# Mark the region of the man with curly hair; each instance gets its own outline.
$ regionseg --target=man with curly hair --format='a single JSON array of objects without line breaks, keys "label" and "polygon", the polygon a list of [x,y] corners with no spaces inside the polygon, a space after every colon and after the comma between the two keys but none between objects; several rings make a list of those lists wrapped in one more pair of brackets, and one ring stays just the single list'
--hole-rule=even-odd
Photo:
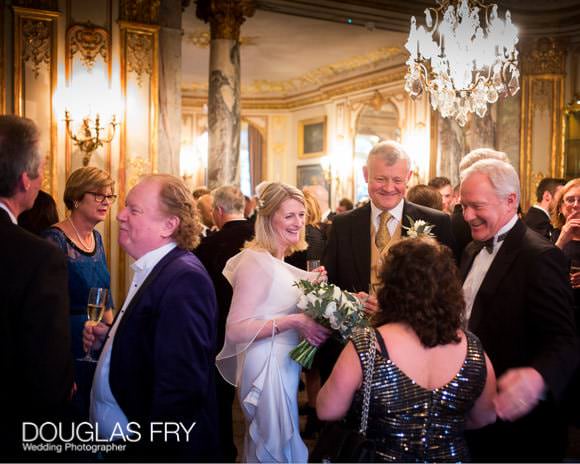
[{"label": "man with curly hair", "polygon": [[[120,245],[135,261],[132,265],[134,276],[125,302],[110,330],[103,324],[85,327],[84,338],[85,347],[100,348],[108,332],[96,371],[91,394],[91,421],[97,425],[101,438],[109,438],[121,429],[126,436],[131,434],[130,422],[139,424],[141,435],[123,457],[139,460],[162,458],[168,460],[209,461],[215,456],[217,435],[217,407],[215,395],[214,373],[217,315],[215,291],[211,280],[202,264],[189,250],[197,245],[200,229],[198,214],[190,193],[180,179],[169,175],[152,175],[145,178],[129,192],[124,208],[118,214]],[[179,424],[179,434],[150,433],[154,424],[159,427],[169,424]]]}]

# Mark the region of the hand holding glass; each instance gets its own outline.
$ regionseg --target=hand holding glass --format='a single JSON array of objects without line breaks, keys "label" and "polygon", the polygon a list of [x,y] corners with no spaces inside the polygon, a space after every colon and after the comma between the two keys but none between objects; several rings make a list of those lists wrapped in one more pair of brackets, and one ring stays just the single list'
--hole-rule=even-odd
[{"label": "hand holding glass", "polygon": [[[102,288],[91,288],[89,292],[89,297],[87,305],[87,312],[88,320],[87,325],[95,326],[100,322],[103,316],[108,296],[108,289]],[[97,362],[97,360],[93,358],[91,352],[92,350],[89,348],[85,356],[78,360],[90,362]]]},{"label": "hand holding glass", "polygon": [[311,260],[307,260],[307,270],[308,272],[312,272],[319,267],[320,267],[320,260],[316,259],[309,259]]}]

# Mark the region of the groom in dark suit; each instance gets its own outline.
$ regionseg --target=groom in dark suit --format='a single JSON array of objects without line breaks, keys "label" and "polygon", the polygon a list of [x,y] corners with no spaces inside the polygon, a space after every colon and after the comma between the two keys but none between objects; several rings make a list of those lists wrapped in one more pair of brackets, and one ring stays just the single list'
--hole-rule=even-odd
[{"label": "groom in dark suit", "polygon": [[64,255],[50,243],[31,234],[17,225],[17,216],[32,207],[43,179],[43,163],[39,153],[37,128],[31,120],[15,116],[0,116],[0,342],[0,395],[5,402],[0,423],[0,457],[7,461],[18,460],[40,460],[48,458],[44,453],[22,453],[22,421],[41,423],[48,421],[55,423],[63,421],[65,407],[73,387],[72,372],[73,367],[70,350],[69,308],[66,263]]},{"label": "groom in dark suit", "polygon": [[369,284],[376,281],[376,267],[380,254],[386,251],[389,245],[399,238],[407,235],[407,228],[411,225],[409,219],[422,219],[435,226],[433,232],[439,242],[455,250],[455,242],[452,234],[449,216],[439,211],[411,203],[405,200],[406,187],[411,174],[410,158],[402,145],[392,141],[385,141],[374,146],[368,156],[367,163],[363,168],[364,177],[367,182],[370,202],[366,205],[335,217],[330,232],[324,259],[329,281],[348,291],[368,292]]},{"label": "groom in dark suit", "polygon": [[495,401],[498,422],[468,434],[468,441],[473,460],[490,462],[531,461],[554,462],[561,461],[564,455],[567,433],[566,420],[557,405],[578,362],[578,344],[575,331],[572,295],[565,258],[561,251],[526,226],[517,216],[519,200],[519,179],[512,166],[499,160],[481,160],[462,172],[461,197],[464,218],[469,224],[474,240],[466,248],[462,258],[461,268],[469,329],[480,338],[497,374],[498,394]]},{"label": "groom in dark suit", "polygon": [[[335,217],[331,228],[323,261],[328,273],[328,280],[342,289],[357,292],[369,292],[369,284],[378,283],[378,268],[381,254],[386,253],[391,244],[407,234],[407,228],[411,226],[409,218],[413,220],[421,219],[433,225],[433,232],[438,241],[455,251],[455,242],[453,237],[449,215],[439,211],[412,203],[405,200],[406,187],[411,175],[411,161],[404,147],[398,143],[390,140],[376,144],[368,155],[367,163],[362,170],[367,183],[370,202],[366,205]],[[341,347],[331,339],[320,349],[321,375],[322,380],[328,377]]]},{"label": "groom in dark suit", "polygon": [[[140,425],[141,438],[120,458],[133,460],[182,461],[212,461],[215,455],[217,444],[217,409],[214,380],[217,311],[214,287],[204,267],[190,251],[197,243],[200,231],[198,213],[188,190],[181,180],[169,175],[153,175],[145,178],[128,193],[125,208],[118,213],[120,246],[136,261],[132,264],[134,276],[126,299],[109,332],[96,369],[91,396],[91,421],[98,424],[101,435],[107,439],[117,427],[130,434],[129,421]],[[97,350],[102,343],[107,328],[100,325],[96,327],[86,326],[84,336],[86,348],[94,342]]]}]

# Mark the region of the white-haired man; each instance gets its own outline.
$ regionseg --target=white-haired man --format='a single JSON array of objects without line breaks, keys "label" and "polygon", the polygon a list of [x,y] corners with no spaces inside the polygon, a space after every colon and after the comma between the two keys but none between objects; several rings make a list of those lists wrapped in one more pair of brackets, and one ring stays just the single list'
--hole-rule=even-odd
[{"label": "white-haired man", "polygon": [[479,336],[494,366],[498,379],[498,394],[495,401],[498,420],[495,424],[467,434],[473,461],[558,461],[563,459],[566,439],[566,423],[557,411],[556,402],[562,395],[577,364],[578,348],[575,330],[572,295],[567,276],[566,261],[561,251],[529,229],[517,217],[520,192],[518,175],[510,164],[496,159],[479,160],[461,172],[461,198],[464,217],[470,227],[474,241],[468,245],[462,258],[461,268],[469,329]]}]

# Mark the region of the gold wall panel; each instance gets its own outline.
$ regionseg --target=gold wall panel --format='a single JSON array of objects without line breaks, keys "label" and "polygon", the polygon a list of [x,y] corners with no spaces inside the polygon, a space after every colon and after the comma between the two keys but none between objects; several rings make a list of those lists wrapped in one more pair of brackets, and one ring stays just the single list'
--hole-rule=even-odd
[{"label": "gold wall panel", "polygon": [[57,132],[56,116],[53,107],[53,97],[56,90],[57,80],[57,23],[59,16],[58,12],[46,10],[39,10],[14,6],[14,112],[18,115],[28,117],[34,120],[38,125],[41,135],[40,145],[41,151],[47,158],[47,173],[42,188],[54,195],[57,190],[56,168],[57,158],[56,146]]},{"label": "gold wall panel", "polygon": [[[159,26],[133,23],[126,21],[119,21],[120,33],[120,62],[121,92],[124,98],[125,113],[120,128],[120,150],[118,174],[119,204],[123,205],[127,191],[138,181],[141,175],[157,172],[158,160],[158,103],[159,81],[158,75],[159,61]],[[125,253],[119,253],[119,277],[118,288],[124,291],[127,281],[127,262]],[[147,4],[155,9],[154,1]],[[128,8],[126,1],[121,8]]]},{"label": "gold wall panel", "polygon": [[[564,105],[564,75],[550,75],[524,76],[522,84],[520,139],[520,158],[521,202],[524,212],[534,201],[534,190],[539,177],[564,177],[564,162],[562,138],[563,134],[562,124]],[[534,161],[534,144],[546,144],[548,148],[545,154],[548,158],[545,165],[539,162],[537,154]],[[549,124],[538,131],[537,119],[547,114],[549,118]]]}]

